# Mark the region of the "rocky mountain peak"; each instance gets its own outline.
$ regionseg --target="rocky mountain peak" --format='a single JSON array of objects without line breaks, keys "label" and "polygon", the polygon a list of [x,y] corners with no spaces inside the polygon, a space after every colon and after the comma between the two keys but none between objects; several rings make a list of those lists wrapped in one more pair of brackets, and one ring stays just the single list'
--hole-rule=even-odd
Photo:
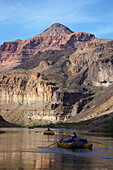
[{"label": "rocky mountain peak", "polygon": [[95,39],[95,36],[89,33],[78,32],[74,33],[68,28],[65,26],[59,23],[54,23],[54,24],[40,34],[39,34],[36,36],[29,39],[23,41],[18,39],[14,41],[6,42],[5,42],[1,45],[0,46],[0,71],[12,69],[13,68],[20,64],[24,63],[25,62],[29,59],[36,55],[37,55],[46,51],[53,50],[61,50],[72,49],[77,48],[88,41],[90,41],[93,39]]},{"label": "rocky mountain peak", "polygon": [[53,36],[51,37],[56,36],[60,34],[64,34],[63,35],[67,34],[71,34],[74,32],[72,31],[67,27],[59,23],[55,23],[53,24],[48,28],[41,33],[42,38],[43,37],[48,36]]}]

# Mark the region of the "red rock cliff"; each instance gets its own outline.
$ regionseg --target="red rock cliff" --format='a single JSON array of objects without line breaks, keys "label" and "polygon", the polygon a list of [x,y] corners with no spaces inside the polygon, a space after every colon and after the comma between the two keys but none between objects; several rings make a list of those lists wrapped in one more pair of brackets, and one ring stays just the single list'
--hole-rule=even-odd
[{"label": "red rock cliff", "polygon": [[61,24],[57,23],[56,23],[51,26],[51,27],[47,29],[42,33],[36,36],[29,39],[23,41],[19,40],[14,41],[10,42],[4,42],[0,47],[0,71],[11,69],[20,64],[23,63],[34,55],[39,53],[42,52],[50,50],[62,50],[70,48],[74,48],[78,47],[84,43],[93,39],[95,39],[95,36],[92,34],[80,32],[73,33],[70,29]]}]

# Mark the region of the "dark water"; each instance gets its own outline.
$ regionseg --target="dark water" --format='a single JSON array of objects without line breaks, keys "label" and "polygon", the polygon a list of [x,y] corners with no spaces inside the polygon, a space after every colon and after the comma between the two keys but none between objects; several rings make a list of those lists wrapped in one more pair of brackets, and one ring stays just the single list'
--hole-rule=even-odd
[{"label": "dark water", "polygon": [[106,136],[106,134],[93,133],[89,133],[82,131],[75,131],[78,132],[79,137],[88,139],[88,140],[102,143],[106,143],[110,146],[105,146],[101,144],[93,143],[93,149],[91,150],[80,149],[76,150],[69,150],[58,148],[57,148],[56,144],[55,144],[50,147],[47,146],[51,144],[58,140],[58,139],[65,138],[73,132],[72,130],[60,129],[61,130],[55,129],[52,130],[55,132],[55,135],[51,136],[42,135],[45,129],[36,128],[34,129],[26,129],[6,128],[2,128],[4,129],[0,129],[0,169],[4,170],[5,169],[17,170],[30,169],[30,170],[35,169],[39,169],[44,170],[42,169],[53,170],[69,170],[73,169],[80,170],[106,170],[113,169],[113,138],[111,137]]}]

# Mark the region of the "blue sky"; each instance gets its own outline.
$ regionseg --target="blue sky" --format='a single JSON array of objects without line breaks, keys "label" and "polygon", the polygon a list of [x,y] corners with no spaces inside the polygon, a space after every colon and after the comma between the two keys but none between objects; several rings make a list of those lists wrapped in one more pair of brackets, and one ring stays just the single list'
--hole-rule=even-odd
[{"label": "blue sky", "polygon": [[113,0],[0,0],[0,44],[1,44],[6,41],[12,41],[18,39],[24,40],[36,35],[40,33],[45,29],[51,26],[52,24],[57,22],[62,24],[70,28],[72,31],[77,32],[87,32],[92,33],[98,38],[108,38],[113,39]]}]

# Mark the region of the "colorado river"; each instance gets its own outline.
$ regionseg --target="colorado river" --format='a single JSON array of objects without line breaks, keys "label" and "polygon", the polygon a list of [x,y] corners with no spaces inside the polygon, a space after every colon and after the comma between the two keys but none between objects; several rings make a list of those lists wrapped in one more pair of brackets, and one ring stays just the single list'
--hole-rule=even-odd
[{"label": "colorado river", "polygon": [[[32,170],[33,169],[39,169],[44,170],[42,169],[53,170],[69,170],[73,169],[80,170],[106,170],[113,169],[113,138],[106,135],[107,134],[95,133],[91,133],[83,131],[76,131],[79,138],[85,138],[90,141],[94,141],[92,150],[87,149],[83,149],[71,150],[59,148],[55,144],[50,147],[47,146],[53,143],[59,139],[68,137],[68,135],[72,134],[73,130],[68,129],[52,129],[55,133],[55,135],[47,136],[49,135],[43,135],[43,131],[47,129],[39,128],[30,129],[24,128],[1,128],[0,131],[0,169],[9,169],[13,170],[28,169]],[[106,143],[109,145],[107,146],[96,143],[96,142],[102,143]]]}]

